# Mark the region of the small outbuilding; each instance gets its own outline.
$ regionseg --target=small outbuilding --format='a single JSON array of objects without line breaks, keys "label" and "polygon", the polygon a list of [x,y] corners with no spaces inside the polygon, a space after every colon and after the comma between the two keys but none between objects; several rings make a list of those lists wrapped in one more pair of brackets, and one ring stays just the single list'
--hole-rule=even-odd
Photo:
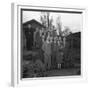
[{"label": "small outbuilding", "polygon": [[25,46],[27,50],[31,50],[34,44],[34,41],[36,41],[35,38],[36,40],[35,36],[36,38],[35,34],[36,36],[35,32],[36,34],[37,30],[43,30],[41,29],[45,28],[42,24],[34,19],[31,20],[24,23],[23,24],[23,34],[25,35],[22,35],[26,37],[24,38],[26,42],[26,46]]}]

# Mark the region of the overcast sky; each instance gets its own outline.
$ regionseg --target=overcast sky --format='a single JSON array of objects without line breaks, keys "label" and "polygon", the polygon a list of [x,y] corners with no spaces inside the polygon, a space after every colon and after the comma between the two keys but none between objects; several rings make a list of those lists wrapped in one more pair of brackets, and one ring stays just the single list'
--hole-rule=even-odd
[{"label": "overcast sky", "polygon": [[[61,18],[62,25],[63,29],[62,27],[63,30],[65,26],[68,26],[71,30],[73,32],[77,32],[82,30],[82,14],[78,14],[74,13],[76,14],[68,13],[59,13],[51,12],[50,14],[50,18],[53,17],[53,23],[56,27],[56,19],[59,15]],[[23,11],[23,13],[22,18],[24,19],[22,19],[23,23],[30,20],[35,19],[40,22],[40,18],[41,12],[33,11]]]}]

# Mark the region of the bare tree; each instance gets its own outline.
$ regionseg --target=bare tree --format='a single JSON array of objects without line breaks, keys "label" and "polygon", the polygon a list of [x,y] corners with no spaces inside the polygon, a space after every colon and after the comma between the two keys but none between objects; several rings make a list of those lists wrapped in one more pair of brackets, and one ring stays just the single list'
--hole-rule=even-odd
[{"label": "bare tree", "polygon": [[54,26],[53,23],[53,18],[52,16],[49,20],[49,26],[50,30],[52,30]]},{"label": "bare tree", "polygon": [[67,26],[66,26],[63,32],[63,35],[66,36],[67,36],[72,33],[69,27]]},{"label": "bare tree", "polygon": [[40,20],[42,24],[46,27],[49,27],[49,19],[50,13],[48,12],[41,12]]},{"label": "bare tree", "polygon": [[56,20],[56,22],[57,30],[60,36],[62,36],[62,26],[61,17],[59,15]]}]

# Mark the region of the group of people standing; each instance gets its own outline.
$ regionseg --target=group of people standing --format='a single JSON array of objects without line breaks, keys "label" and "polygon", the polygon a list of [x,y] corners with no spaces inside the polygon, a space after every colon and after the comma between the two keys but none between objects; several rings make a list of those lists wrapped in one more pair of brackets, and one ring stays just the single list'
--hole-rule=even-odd
[{"label": "group of people standing", "polygon": [[[37,41],[39,45],[40,44],[41,47],[40,48],[42,49],[44,58],[44,63],[45,67],[47,70],[54,69],[56,68],[61,69],[61,65],[63,61],[63,53],[64,55],[63,50],[63,45],[64,47],[62,39],[58,34],[56,37],[51,36],[51,32],[49,31],[47,31],[42,34],[40,34],[40,31],[37,31],[38,35],[39,33],[39,38],[36,37],[36,43]],[[40,43],[41,41],[41,45]]]}]

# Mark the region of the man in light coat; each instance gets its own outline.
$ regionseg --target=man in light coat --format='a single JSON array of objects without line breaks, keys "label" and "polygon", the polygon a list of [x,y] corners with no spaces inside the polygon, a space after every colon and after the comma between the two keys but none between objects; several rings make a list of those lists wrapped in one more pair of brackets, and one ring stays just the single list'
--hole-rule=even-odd
[{"label": "man in light coat", "polygon": [[42,48],[44,52],[44,61],[46,68],[46,69],[50,69],[51,67],[51,44],[48,37],[47,37],[43,43]]}]

